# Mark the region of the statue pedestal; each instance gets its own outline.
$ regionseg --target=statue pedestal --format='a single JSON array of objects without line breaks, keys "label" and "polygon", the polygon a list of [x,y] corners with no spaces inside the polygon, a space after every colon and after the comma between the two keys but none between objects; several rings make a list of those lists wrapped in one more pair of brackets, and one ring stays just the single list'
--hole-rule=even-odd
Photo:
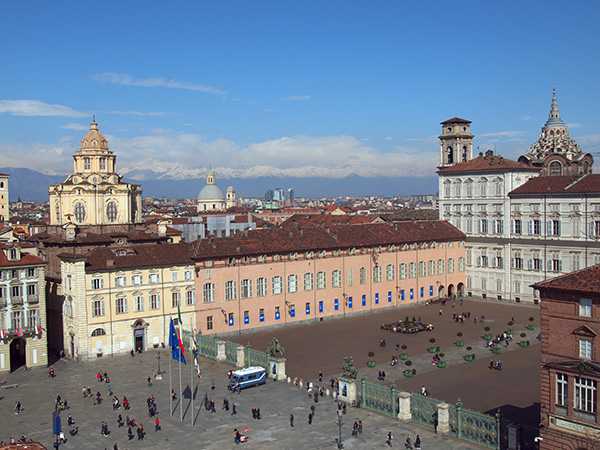
[{"label": "statue pedestal", "polygon": [[343,376],[338,377],[339,385],[339,391],[338,400],[348,403],[352,403],[356,401],[357,397],[356,379]]},{"label": "statue pedestal", "polygon": [[287,376],[286,375],[286,369],[285,365],[286,361],[286,358],[279,356],[269,356],[269,371],[268,378],[275,381],[286,380]]}]

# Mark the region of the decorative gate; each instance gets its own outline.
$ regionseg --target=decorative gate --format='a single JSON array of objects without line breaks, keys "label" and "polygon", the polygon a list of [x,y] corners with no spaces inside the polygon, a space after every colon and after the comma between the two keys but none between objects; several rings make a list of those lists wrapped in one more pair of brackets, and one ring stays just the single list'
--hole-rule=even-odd
[{"label": "decorative gate", "polygon": [[461,408],[463,403],[459,399],[456,406],[457,422],[458,426],[457,437],[486,447],[499,450],[500,448],[500,414],[498,413],[494,416],[489,415]]},{"label": "decorative gate", "polygon": [[396,389],[396,385],[394,383],[390,388],[366,381],[366,377],[364,375],[360,381],[361,382],[357,382],[357,398],[359,406],[394,417],[398,415],[398,402]]},{"label": "decorative gate", "polygon": [[249,343],[245,350],[245,367],[260,366],[264,368],[268,371],[269,369],[269,357],[266,352],[262,352],[258,350],[252,349]]},{"label": "decorative gate", "polygon": [[240,344],[232,342],[226,341],[225,346],[225,351],[226,361],[230,363],[236,364],[237,362],[237,348]]},{"label": "decorative gate", "polygon": [[217,350],[216,339],[208,336],[198,335],[196,337],[199,353],[204,356],[216,359],[217,355]]},{"label": "decorative gate", "polygon": [[[437,426],[438,417],[437,409],[437,405],[444,402],[440,400],[414,393],[411,393],[411,408],[412,420],[418,423],[433,427]],[[450,404],[450,410],[456,409]],[[452,411],[450,415],[452,416]]]}]

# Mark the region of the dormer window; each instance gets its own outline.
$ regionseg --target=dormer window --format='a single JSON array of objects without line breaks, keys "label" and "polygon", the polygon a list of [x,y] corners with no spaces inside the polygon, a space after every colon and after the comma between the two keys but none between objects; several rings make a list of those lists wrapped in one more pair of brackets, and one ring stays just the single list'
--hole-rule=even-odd
[{"label": "dormer window", "polygon": [[20,260],[20,252],[18,248],[14,248],[10,249],[7,256],[10,261],[16,261]]}]

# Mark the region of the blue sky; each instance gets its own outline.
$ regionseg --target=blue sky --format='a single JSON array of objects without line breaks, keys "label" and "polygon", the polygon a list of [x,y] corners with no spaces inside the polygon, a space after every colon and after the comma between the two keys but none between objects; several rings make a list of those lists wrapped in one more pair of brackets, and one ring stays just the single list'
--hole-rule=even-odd
[{"label": "blue sky", "polygon": [[471,120],[476,145],[515,159],[535,141],[548,115],[554,82],[562,118],[586,152],[600,152],[600,95],[597,21],[600,11],[599,2],[513,1],[493,2],[383,1],[371,2],[343,1],[218,1],[0,2],[0,167],[27,167],[49,173],[70,173],[73,156],[94,115],[117,157],[118,169],[123,175],[135,169],[172,173],[176,178],[201,177],[210,166],[220,178],[258,176],[272,174],[293,178],[314,175],[333,178],[356,174],[367,177],[432,176],[439,161],[440,122],[456,115]]}]

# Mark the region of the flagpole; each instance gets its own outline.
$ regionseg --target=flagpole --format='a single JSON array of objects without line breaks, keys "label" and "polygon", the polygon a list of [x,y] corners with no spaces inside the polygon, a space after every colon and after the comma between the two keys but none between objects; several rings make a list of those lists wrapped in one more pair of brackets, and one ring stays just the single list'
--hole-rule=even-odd
[{"label": "flagpole", "polygon": [[172,351],[173,349],[171,347],[171,354],[169,358],[169,383],[170,381],[169,388],[169,393],[168,395],[170,407],[170,416],[174,415],[173,414],[173,406],[171,397],[172,389]]},{"label": "flagpole", "polygon": [[181,370],[182,350],[180,345],[179,348],[179,381],[180,407],[180,419],[181,423],[183,421],[182,400],[183,399],[182,394],[183,394],[182,389],[182,379]]},{"label": "flagpole", "polygon": [[[192,359],[192,364],[190,364],[190,392],[191,398],[191,425],[193,429],[194,423],[194,380],[193,376],[194,362]],[[192,329],[192,337],[190,338],[194,339],[193,331],[193,327]],[[191,355],[192,357],[193,359],[193,355]]]}]

